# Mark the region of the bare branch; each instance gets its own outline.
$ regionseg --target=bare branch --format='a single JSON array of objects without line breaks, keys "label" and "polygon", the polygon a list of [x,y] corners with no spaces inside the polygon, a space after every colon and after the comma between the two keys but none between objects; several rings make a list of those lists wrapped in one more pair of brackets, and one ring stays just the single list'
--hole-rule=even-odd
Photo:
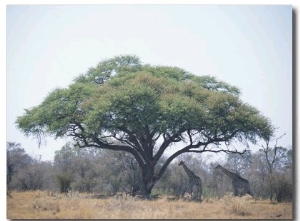
[{"label": "bare branch", "polygon": [[286,133],[284,133],[284,134],[277,138],[276,139],[275,144],[273,150],[274,152],[272,159],[269,158],[269,153],[272,149],[269,145],[270,144],[270,140],[266,140],[266,142],[265,140],[266,146],[261,145],[265,154],[266,159],[268,166],[269,173],[272,173],[273,172],[273,168],[275,163],[277,159],[277,151],[279,147],[277,146],[278,140],[282,138],[282,137],[286,135]]}]

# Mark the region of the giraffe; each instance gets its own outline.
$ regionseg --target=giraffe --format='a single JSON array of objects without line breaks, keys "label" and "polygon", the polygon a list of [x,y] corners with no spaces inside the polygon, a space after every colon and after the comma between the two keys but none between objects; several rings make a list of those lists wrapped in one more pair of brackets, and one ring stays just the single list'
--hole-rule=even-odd
[{"label": "giraffe", "polygon": [[237,196],[239,195],[240,196],[247,194],[250,194],[250,188],[249,181],[243,178],[236,173],[231,172],[226,169],[220,165],[219,165],[214,169],[221,169],[221,171],[227,175],[232,181],[232,183],[234,190],[234,195]]},{"label": "giraffe", "polygon": [[197,190],[196,194],[195,199],[199,199],[201,202],[202,188],[202,182],[200,177],[194,174],[194,172],[189,169],[182,160],[179,164],[179,166],[182,165],[189,178],[190,182],[189,181],[189,185],[191,192],[191,198],[193,198],[192,191],[193,193],[193,186],[195,185]]}]

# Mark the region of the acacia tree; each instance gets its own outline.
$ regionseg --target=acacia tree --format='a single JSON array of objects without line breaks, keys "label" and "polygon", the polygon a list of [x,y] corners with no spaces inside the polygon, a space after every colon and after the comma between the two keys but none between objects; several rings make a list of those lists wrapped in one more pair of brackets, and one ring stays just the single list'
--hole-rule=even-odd
[{"label": "acacia tree", "polygon": [[[118,151],[125,151],[133,155],[141,168],[143,180],[142,193],[145,197],[149,196],[154,185],[161,177],[172,160],[183,153],[224,152],[244,152],[229,145],[233,142],[255,143],[258,138],[267,139],[273,134],[273,127],[268,119],[263,116],[253,107],[241,101],[239,97],[239,90],[235,87],[209,76],[197,76],[177,67],[143,65],[137,57],[125,55],[102,61],[94,68],[90,68],[87,73],[78,76],[68,88],[56,89],[50,93],[40,105],[26,110],[25,114],[17,118],[17,125],[25,135],[35,135],[40,139],[46,135],[52,135],[56,138],[70,136],[79,147],[93,147]],[[175,148],[172,155],[168,156],[163,164],[157,164],[163,155],[169,148]]]}]

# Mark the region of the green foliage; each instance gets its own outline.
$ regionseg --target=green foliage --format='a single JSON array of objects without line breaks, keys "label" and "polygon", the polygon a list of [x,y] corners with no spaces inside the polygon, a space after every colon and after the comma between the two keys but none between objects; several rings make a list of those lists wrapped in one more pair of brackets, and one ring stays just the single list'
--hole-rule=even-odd
[{"label": "green foliage", "polygon": [[122,56],[116,56],[115,58],[109,59],[99,62],[99,64],[95,67],[91,67],[85,75],[81,75],[76,78],[75,77],[75,82],[87,84],[92,84],[96,83],[95,80],[96,77],[101,77],[105,80],[107,80],[111,78],[116,72],[121,73],[129,73],[138,71],[141,67],[141,64],[139,58],[135,56],[124,55]]},{"label": "green foliage", "polygon": [[[192,75],[181,69],[174,67],[153,67],[149,65],[142,66],[136,57],[123,56],[100,62],[96,68],[91,68],[85,76],[86,80],[81,76],[67,89],[57,89],[50,93],[41,105],[27,110],[25,114],[17,119],[17,126],[27,135],[53,134],[57,138],[68,134],[69,130],[79,129],[84,133],[83,129],[92,134],[95,130],[120,132],[122,125],[126,125],[128,130],[145,132],[147,127],[156,129],[158,133],[163,133],[169,130],[176,132],[186,129],[202,131],[206,134],[222,134],[227,139],[234,131],[241,139],[245,137],[254,142],[257,135],[265,139],[272,134],[271,123],[254,108],[242,103],[237,96],[239,93],[237,89],[223,82],[217,82],[214,77]],[[103,87],[99,87],[91,80],[100,75],[110,79]],[[116,72],[113,77],[112,72]]]}]

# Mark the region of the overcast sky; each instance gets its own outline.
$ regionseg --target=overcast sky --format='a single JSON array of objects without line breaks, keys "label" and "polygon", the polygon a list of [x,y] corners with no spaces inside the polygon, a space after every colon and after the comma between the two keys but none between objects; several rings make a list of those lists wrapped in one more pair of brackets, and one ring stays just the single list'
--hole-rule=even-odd
[{"label": "overcast sky", "polygon": [[58,87],[67,87],[75,77],[87,71],[89,67],[95,66],[99,61],[123,54],[137,55],[142,62],[157,65],[177,66],[197,75],[210,75],[237,87],[241,90],[241,99],[255,107],[265,116],[271,119],[272,123],[278,128],[276,136],[287,133],[280,141],[280,146],[292,146],[292,5],[263,6],[237,5],[53,5],[11,5],[6,8],[6,93],[7,109],[6,140],[10,142],[19,142],[27,152],[33,156],[41,155],[43,160],[53,160],[54,151],[60,149],[66,142],[62,140],[56,142],[48,137],[46,146],[38,148],[37,141],[31,137],[27,138],[17,129],[15,123],[17,116],[23,115],[26,109],[40,104],[50,91]]}]

